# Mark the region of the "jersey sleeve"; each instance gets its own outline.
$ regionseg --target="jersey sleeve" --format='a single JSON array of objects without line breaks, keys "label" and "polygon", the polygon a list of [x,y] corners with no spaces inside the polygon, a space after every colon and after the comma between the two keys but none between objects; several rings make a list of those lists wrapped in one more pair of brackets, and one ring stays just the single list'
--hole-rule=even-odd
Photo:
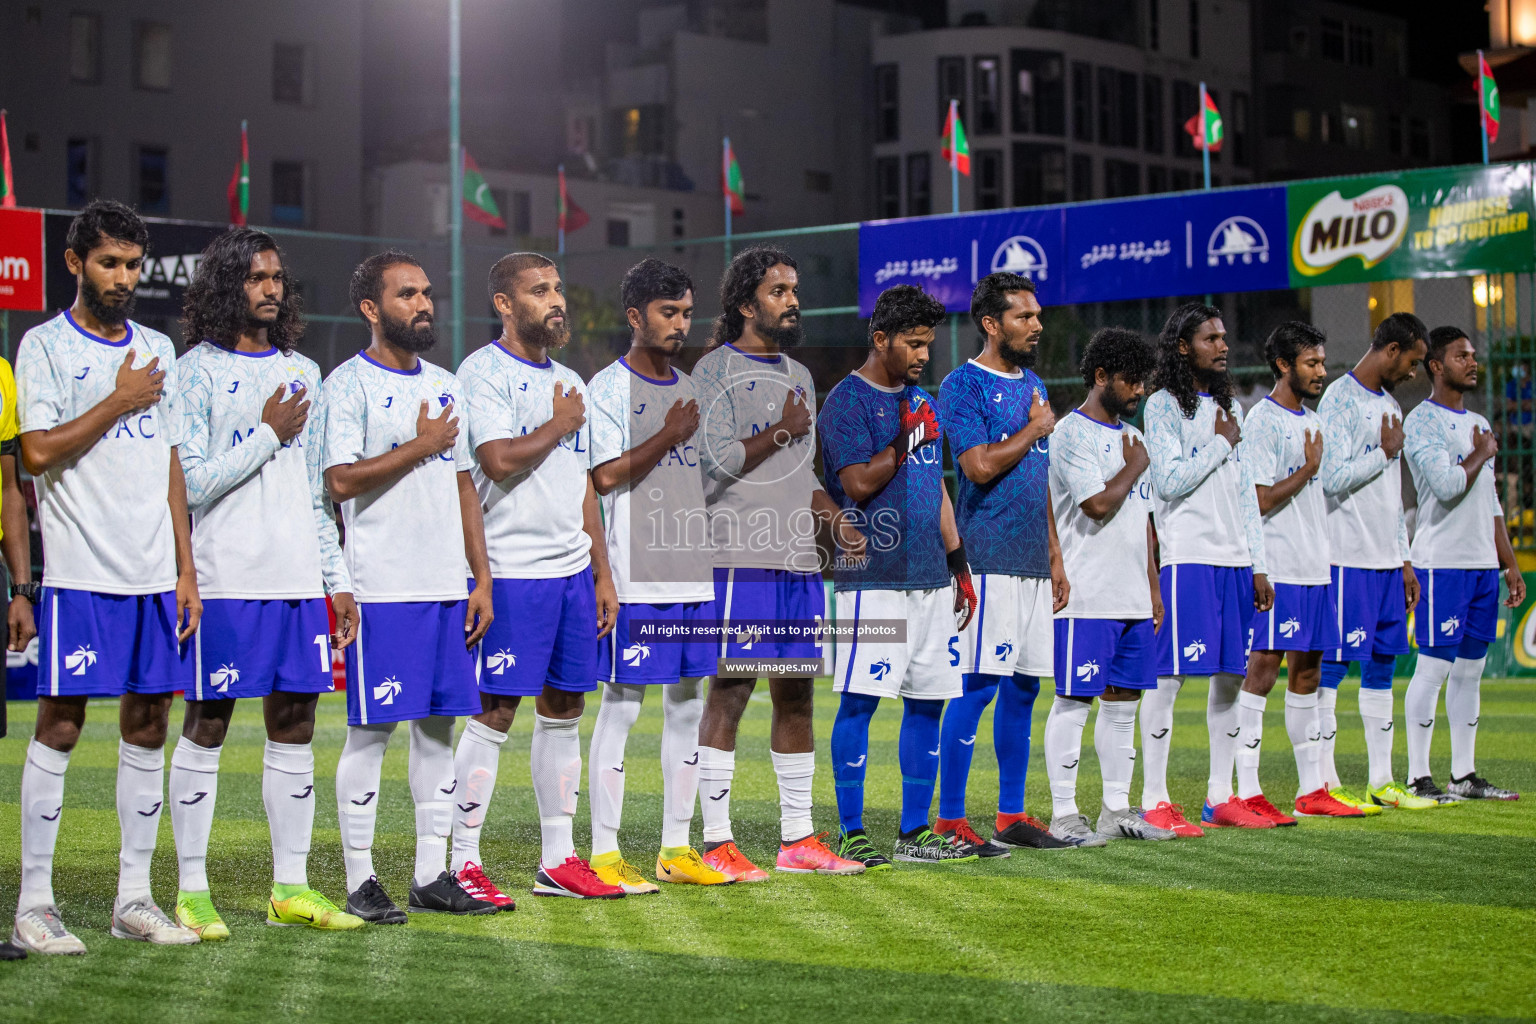
[{"label": "jersey sleeve", "polygon": [[29,333],[21,342],[16,361],[18,424],[21,432],[47,430],[64,423],[65,391],[55,372],[45,344]]},{"label": "jersey sleeve", "polygon": [[847,466],[868,462],[877,452],[864,409],[844,389],[843,393],[833,392],[820,415],[821,441],[825,456],[826,471],[830,474],[838,473]]},{"label": "jersey sleeve", "polygon": [[1106,489],[1106,483],[1097,455],[1094,438],[1080,428],[1056,431],[1052,447],[1051,472],[1053,487],[1059,487],[1072,504],[1078,506]]},{"label": "jersey sleeve", "polygon": [[1360,410],[1347,404],[1342,397],[1334,397],[1340,390],[1336,388],[1327,391],[1317,407],[1324,434],[1324,451],[1319,475],[1325,494],[1334,497],[1346,494],[1373,480],[1387,468],[1389,460],[1379,444],[1373,445],[1368,452],[1357,454],[1356,430],[1370,426],[1360,424]]},{"label": "jersey sleeve", "polygon": [[185,480],[188,504],[191,509],[199,509],[212,503],[255,473],[282,447],[272,428],[264,422],[245,440],[215,453],[211,435],[213,388],[211,379],[193,359],[181,361],[179,397],[180,417],[183,422],[178,449]]},{"label": "jersey sleeve", "polygon": [[1145,417],[1145,436],[1147,440],[1154,487],[1159,497],[1165,501],[1175,500],[1192,492],[1223,463],[1232,451],[1231,445],[1221,435],[1213,435],[1211,443],[1195,455],[1187,456],[1183,453],[1182,428],[1183,414],[1176,400],[1166,392],[1157,392],[1147,403]]},{"label": "jersey sleeve", "polygon": [[701,412],[701,424],[698,434],[701,440],[700,451],[701,464],[706,475],[715,481],[726,481],[738,477],[745,462],[744,444],[736,435],[736,418],[732,394],[726,376],[728,362],[725,356],[707,355],[696,365],[693,377]]},{"label": "jersey sleeve", "polygon": [[631,446],[628,428],[628,390],[616,373],[603,372],[595,376],[590,386],[591,467],[595,468],[622,456]]},{"label": "jersey sleeve", "polygon": [[1247,470],[1254,484],[1261,486],[1272,486],[1282,480],[1284,432],[1281,426],[1273,415],[1250,415],[1244,427],[1243,434],[1238,446],[1239,458]]},{"label": "jersey sleeve", "polygon": [[817,420],[819,412],[814,381],[808,368],[797,364],[797,391],[805,402],[810,419],[810,429],[805,440],[813,456],[802,461],[800,471],[803,479],[808,488],[807,495],[821,488],[822,484],[816,475],[816,465],[818,461],[813,454],[819,450]]},{"label": "jersey sleeve", "polygon": [[[454,463],[456,472],[471,472],[476,465],[475,450],[471,440],[471,432],[466,421],[469,409],[462,409],[455,403],[454,414],[459,420],[459,428],[454,447]],[[453,394],[460,396],[465,394],[465,381],[461,378],[455,378],[449,383]]]},{"label": "jersey sleeve", "polygon": [[965,451],[988,442],[985,416],[980,391],[970,374],[957,372],[948,376],[941,384],[938,407],[945,424],[945,433],[948,437],[952,457],[957,460]]},{"label": "jersey sleeve", "polygon": [[465,403],[465,415],[467,430],[461,430],[461,434],[468,434],[468,443],[473,450],[491,441],[517,437],[517,424],[521,419],[516,398],[504,388],[502,375],[493,373],[465,373],[460,377]]},{"label": "jersey sleeve", "polygon": [[323,395],[326,408],[322,471],[333,466],[352,464],[364,458],[366,434],[366,404],[362,390],[352,373],[346,369],[334,373],[323,385]]},{"label": "jersey sleeve", "polygon": [[1404,424],[1404,451],[1418,479],[1422,480],[1436,500],[1447,504],[1454,501],[1464,493],[1469,483],[1466,473],[1451,455],[1436,416],[1427,413],[1408,417]]},{"label": "jersey sleeve", "polygon": [[0,447],[12,445],[16,441],[19,431],[19,421],[17,409],[17,392],[15,380],[10,363],[0,358]]},{"label": "jersey sleeve", "polygon": [[318,537],[323,581],[328,594],[351,592],[352,586],[340,542],[334,507],[324,481],[323,456],[327,425],[325,393],[316,367],[311,374],[306,372],[306,382],[314,399],[302,434],[308,479],[312,498],[312,509]]},{"label": "jersey sleeve", "polygon": [[1262,517],[1258,502],[1254,475],[1246,460],[1239,457],[1239,505],[1254,575],[1267,574],[1267,565],[1262,525]]}]

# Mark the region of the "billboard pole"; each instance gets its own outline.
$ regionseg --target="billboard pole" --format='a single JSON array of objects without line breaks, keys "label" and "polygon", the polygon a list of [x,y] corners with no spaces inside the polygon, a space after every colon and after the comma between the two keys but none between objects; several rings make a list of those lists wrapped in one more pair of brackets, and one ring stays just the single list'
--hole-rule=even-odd
[{"label": "billboard pole", "polygon": [[464,347],[463,186],[463,158],[460,129],[461,61],[461,0],[449,1],[449,208],[451,230],[450,249],[450,289],[451,293],[450,322],[453,366],[456,370],[464,355]]}]

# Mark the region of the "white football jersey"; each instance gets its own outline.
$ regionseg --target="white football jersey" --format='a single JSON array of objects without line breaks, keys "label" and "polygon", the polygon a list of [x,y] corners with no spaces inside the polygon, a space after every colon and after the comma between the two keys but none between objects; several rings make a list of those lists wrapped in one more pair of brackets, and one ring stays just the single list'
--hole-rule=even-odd
[{"label": "white football jersey", "polygon": [[[1266,573],[1261,527],[1255,490],[1238,452],[1214,430],[1218,406],[1209,394],[1200,394],[1195,415],[1186,418],[1174,396],[1166,390],[1153,393],[1145,402],[1145,421],[1153,490],[1153,509],[1158,534],[1161,565],[1188,563],[1222,566],[1251,566],[1256,574]],[[1242,427],[1242,411],[1234,400],[1231,414]]]},{"label": "white football jersey", "polygon": [[[809,511],[812,494],[822,486],[815,476],[817,407],[815,385],[808,368],[786,355],[764,357],[745,353],[726,343],[701,357],[691,373],[701,408],[700,460],[706,476],[705,493],[717,566],[815,572],[821,562],[815,545],[816,521]],[[810,432],[777,450],[749,472],[742,473],[745,454],[742,439],[754,436],[780,420],[788,391],[798,391],[807,405],[812,425]]]},{"label": "white football jersey", "polygon": [[1071,586],[1068,605],[1055,616],[1065,618],[1144,619],[1152,617],[1148,575],[1148,518],[1152,508],[1150,471],[1144,472],[1133,485],[1119,509],[1102,521],[1095,521],[1082,511],[1081,504],[1104,490],[1107,484],[1125,465],[1122,444],[1127,434],[1145,445],[1141,432],[1128,423],[1110,426],[1076,410],[1059,421],[1051,437],[1050,488],[1063,565]]},{"label": "white football jersey", "polygon": [[1325,449],[1318,478],[1324,490],[1328,541],[1333,564],[1354,568],[1399,570],[1410,557],[1401,493],[1401,457],[1388,459],[1380,444],[1383,415],[1402,420],[1401,408],[1390,392],[1368,389],[1350,372],[1329,384],[1316,410],[1325,430]]},{"label": "white football jersey", "polygon": [[[587,406],[587,422],[564,437],[535,468],[497,483],[486,476],[476,460],[474,478],[484,512],[486,537],[492,576],[499,578],[563,578],[580,572],[590,564],[591,539],[583,529],[583,507],[590,466],[590,435],[591,407]],[[490,441],[522,437],[551,419],[555,383],[567,390],[573,387],[585,400],[587,389],[578,373],[548,358],[542,366],[521,359],[496,342],[472,352],[460,366],[459,377],[465,389],[471,451]]]},{"label": "white football jersey", "polygon": [[1489,422],[1478,412],[1453,410],[1427,399],[1412,410],[1404,420],[1405,452],[1418,496],[1418,510],[1410,556],[1414,566],[1429,569],[1489,569],[1498,567],[1493,518],[1504,514],[1497,495],[1494,463],[1486,463],[1469,484],[1461,463],[1472,450],[1474,429],[1489,431]]},{"label": "white football jersey", "polygon": [[[321,468],[324,415],[320,372],[313,360],[295,352],[286,356],[275,347],[264,353],[237,352],[206,340],[192,348],[180,362],[185,438],[180,449],[194,529],[192,536],[201,597],[256,600],[317,598],[350,587]],[[288,402],[303,388],[312,408],[304,428],[284,446],[261,418],[265,404],[279,388]]]},{"label": "white football jersey", "polygon": [[[671,446],[640,483],[623,485],[601,497],[611,569],[620,601],[659,604],[706,601],[714,599],[712,558],[696,437]],[[673,404],[697,399],[690,376],[674,369],[670,381],[644,377],[621,358],[595,375],[588,385],[593,469],[620,456],[659,433]]]},{"label": "white football jersey", "polygon": [[[1325,501],[1320,480],[1316,474],[1303,485],[1300,491],[1262,517],[1266,561],[1270,582],[1300,585],[1327,585],[1330,580],[1330,560],[1327,539]],[[1248,412],[1238,449],[1255,485],[1272,486],[1292,475],[1305,464],[1305,436],[1321,434],[1324,425],[1317,414],[1304,406],[1300,412],[1293,412],[1267,396]]]},{"label": "white football jersey", "polygon": [[125,596],[174,590],[177,579],[174,533],[168,500],[171,450],[181,443],[184,425],[179,406],[180,371],[170,338],[129,320],[127,338],[113,343],[80,329],[67,311],[24,334],[18,349],[16,367],[21,433],[48,430],[80,417],[115,391],[117,374],[130,350],[139,369],[156,357],[165,372],[163,398],[156,406],[122,416],[83,454],[34,478],[45,556],[44,585]]},{"label": "white football jersey", "polygon": [[412,373],[379,365],[363,351],[338,366],[324,382],[324,454],[321,470],[381,455],[415,438],[421,404],[426,401],[431,418],[441,417],[450,405],[461,426],[454,450],[423,460],[391,486],[356,496],[342,504],[345,562],[358,602],[415,602],[465,600],[468,576],[457,474],[473,466],[462,399],[454,374],[422,359]]}]

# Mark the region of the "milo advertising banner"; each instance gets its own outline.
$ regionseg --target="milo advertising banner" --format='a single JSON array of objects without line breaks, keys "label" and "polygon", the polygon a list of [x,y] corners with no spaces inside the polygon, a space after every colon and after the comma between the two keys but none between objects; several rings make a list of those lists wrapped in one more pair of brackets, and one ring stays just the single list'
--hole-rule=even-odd
[{"label": "milo advertising banner", "polygon": [[1304,287],[1370,281],[1532,270],[1536,244],[1532,223],[1532,166],[1523,163],[1476,167],[1448,168],[1290,183],[1286,187],[1290,241],[1289,272],[1291,287]]}]

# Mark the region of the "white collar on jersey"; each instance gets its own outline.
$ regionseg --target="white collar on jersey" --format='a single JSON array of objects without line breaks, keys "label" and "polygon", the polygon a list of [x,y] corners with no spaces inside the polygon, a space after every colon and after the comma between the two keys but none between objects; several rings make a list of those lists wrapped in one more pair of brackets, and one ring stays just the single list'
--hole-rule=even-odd
[{"label": "white collar on jersey", "polygon": [[1007,379],[1021,379],[1024,375],[1024,371],[1022,368],[1012,373],[1006,373],[998,371],[983,364],[974,358],[970,358],[967,363],[975,366],[980,369],[997,376]]},{"label": "white collar on jersey", "polygon": [[890,394],[899,394],[904,393],[907,389],[906,385],[891,386],[891,387],[879,385],[864,375],[858,370],[854,370],[853,375],[858,377],[862,381],[869,386],[879,391]]}]

